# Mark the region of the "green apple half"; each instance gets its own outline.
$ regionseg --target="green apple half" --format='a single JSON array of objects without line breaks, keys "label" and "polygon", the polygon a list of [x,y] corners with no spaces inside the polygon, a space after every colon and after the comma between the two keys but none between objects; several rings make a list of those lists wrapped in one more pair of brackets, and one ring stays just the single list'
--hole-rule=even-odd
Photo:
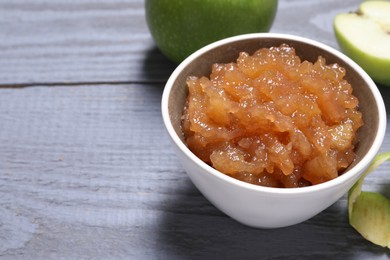
[{"label": "green apple half", "polygon": [[346,13],[337,15],[334,20],[334,29],[337,40],[342,51],[360,65],[376,82],[390,86],[390,1],[366,1],[361,4],[357,12],[353,13]]},{"label": "green apple half", "polygon": [[170,59],[178,63],[180,62],[193,52],[202,47],[214,41],[231,36],[247,33],[262,32],[268,31],[273,23],[277,8],[277,0],[146,0],[145,3],[146,20],[150,31],[159,49]]}]

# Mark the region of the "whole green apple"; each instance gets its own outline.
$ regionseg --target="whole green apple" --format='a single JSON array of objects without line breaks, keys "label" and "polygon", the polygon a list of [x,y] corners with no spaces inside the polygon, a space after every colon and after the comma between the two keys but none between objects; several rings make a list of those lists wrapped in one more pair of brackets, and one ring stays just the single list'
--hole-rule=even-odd
[{"label": "whole green apple", "polygon": [[357,12],[340,14],[335,17],[334,22],[334,26],[335,34],[341,50],[357,63],[378,83],[385,85],[390,86],[390,1],[366,1],[361,3]]},{"label": "whole green apple", "polygon": [[158,47],[167,57],[175,62],[179,63],[193,52],[210,43],[220,39],[240,34],[269,31],[275,17],[277,9],[277,0],[145,0],[145,6],[146,18],[149,29]]}]

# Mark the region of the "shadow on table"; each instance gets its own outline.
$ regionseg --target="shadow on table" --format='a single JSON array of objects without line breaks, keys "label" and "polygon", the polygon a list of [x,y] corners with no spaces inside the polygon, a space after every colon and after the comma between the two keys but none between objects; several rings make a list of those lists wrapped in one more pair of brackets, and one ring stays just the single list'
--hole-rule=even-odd
[{"label": "shadow on table", "polygon": [[290,227],[275,229],[255,229],[243,225],[226,216],[213,206],[196,190],[194,186],[189,184],[186,191],[178,196],[176,200],[167,205],[160,223],[157,238],[157,244],[163,255],[181,259],[244,259],[248,258],[265,259],[373,259],[378,258],[382,259],[390,257],[390,252],[386,249],[372,244],[361,237],[354,229],[349,226],[345,199],[341,200],[315,217],[303,223]]},{"label": "shadow on table", "polygon": [[389,120],[390,114],[390,86],[387,87],[383,85],[379,84],[377,84],[379,90],[384,100],[385,106],[386,106],[387,116]]},{"label": "shadow on table", "polygon": [[142,78],[148,81],[155,82],[166,82],[166,81],[177,66],[177,65],[164,56],[157,47],[153,47],[147,51],[145,57],[143,64],[142,71]]},{"label": "shadow on table", "polygon": [[[390,86],[386,86],[378,84],[377,85],[382,96],[386,107],[387,117],[387,123],[389,126],[390,122]],[[384,183],[385,185],[379,192],[389,198],[390,198],[390,179],[386,179],[387,183]],[[385,139],[388,138],[389,132],[390,127],[387,127],[387,129]],[[390,162],[385,163],[389,166]],[[387,152],[388,152],[388,150],[384,150]],[[385,167],[389,167],[387,166],[382,166]]]}]

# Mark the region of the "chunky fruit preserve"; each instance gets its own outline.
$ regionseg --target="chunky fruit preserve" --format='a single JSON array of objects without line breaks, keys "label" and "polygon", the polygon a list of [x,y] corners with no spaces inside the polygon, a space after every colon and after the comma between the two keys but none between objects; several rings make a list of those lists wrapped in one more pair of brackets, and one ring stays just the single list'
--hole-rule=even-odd
[{"label": "chunky fruit preserve", "polygon": [[319,57],[316,62],[302,61],[296,54],[294,48],[282,43],[281,47],[261,48],[252,55],[241,52],[236,62],[224,64],[214,64],[210,77],[189,77],[187,81],[189,92],[182,116],[182,128],[187,146],[199,158],[221,172],[239,180],[258,185],[273,187],[301,187],[322,183],[337,177],[355,160],[354,148],[357,142],[356,133],[363,123],[361,114],[358,110],[358,100],[352,93],[352,87],[344,78],[346,70],[337,64],[326,64],[325,58]]}]

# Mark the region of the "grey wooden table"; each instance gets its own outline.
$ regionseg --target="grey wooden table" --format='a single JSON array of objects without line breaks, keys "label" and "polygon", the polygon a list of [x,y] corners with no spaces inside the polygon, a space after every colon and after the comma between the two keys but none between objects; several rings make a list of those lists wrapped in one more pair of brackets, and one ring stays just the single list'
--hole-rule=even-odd
[{"label": "grey wooden table", "polygon": [[[301,224],[285,228],[265,230],[246,227],[229,218],[214,207],[197,191],[184,172],[171,147],[160,116],[160,100],[165,82],[176,65],[167,60],[156,48],[148,31],[144,17],[144,3],[140,0],[82,0],[76,1],[54,0],[0,0],[0,259],[337,259],[390,259],[389,250],[376,246],[365,240],[348,224],[347,202],[345,197],[315,217]],[[305,36],[338,48],[333,34],[332,23],[334,14],[354,10],[360,1],[318,0],[280,0],[278,13],[272,31]],[[380,191],[390,197],[390,165],[384,165],[367,179],[366,189]],[[390,105],[390,88],[379,86],[386,103]],[[387,136],[381,151],[390,150],[389,138]]]}]

